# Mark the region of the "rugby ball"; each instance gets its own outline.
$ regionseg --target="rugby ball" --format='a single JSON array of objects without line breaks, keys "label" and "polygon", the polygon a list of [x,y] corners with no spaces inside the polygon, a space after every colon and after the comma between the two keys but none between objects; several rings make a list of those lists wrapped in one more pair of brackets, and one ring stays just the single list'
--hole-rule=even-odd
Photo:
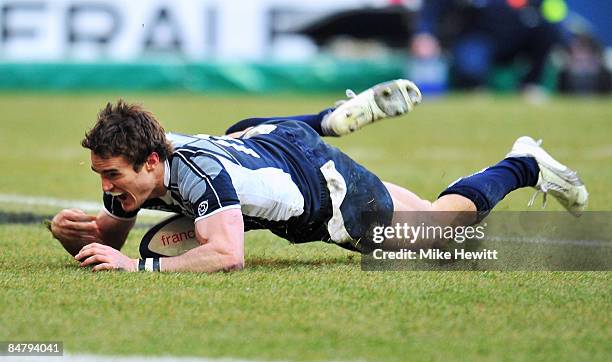
[{"label": "rugby ball", "polygon": [[142,239],[140,246],[140,253],[142,258],[161,257],[178,256],[200,245],[195,235],[194,220],[182,215],[174,215],[157,224],[148,231]]}]

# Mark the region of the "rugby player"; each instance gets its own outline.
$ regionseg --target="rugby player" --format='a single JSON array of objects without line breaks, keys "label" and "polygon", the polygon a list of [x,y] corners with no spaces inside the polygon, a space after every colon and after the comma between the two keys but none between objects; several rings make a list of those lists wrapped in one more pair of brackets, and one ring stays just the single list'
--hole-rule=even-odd
[{"label": "rugby player", "polygon": [[[94,271],[113,269],[127,270],[216,272],[241,269],[244,265],[244,232],[255,229],[267,229],[293,243],[324,241],[355,251],[366,252],[362,243],[374,225],[390,225],[394,211],[465,211],[483,217],[506,195],[517,188],[530,186],[555,197],[571,213],[580,214],[586,206],[588,194],[577,174],[555,160],[530,137],[520,137],[502,161],[484,170],[454,182],[433,202],[423,200],[407,189],[385,182],[338,150],[323,141],[322,136],[343,136],[375,121],[410,112],[421,100],[420,91],[411,81],[395,80],[377,85],[359,94],[347,93],[351,98],[334,108],[312,115],[270,118],[253,118],[241,121],[229,128],[226,136],[166,134],[154,115],[140,106],[126,103],[109,104],[99,113],[96,124],[86,134],[81,145],[91,151],[91,169],[101,177],[104,207],[96,216],[76,209],[61,210],[52,220],[50,230],[68,252],[84,266],[93,266]],[[193,228],[199,245],[179,255],[166,257],[150,253],[146,245],[140,245],[142,259],[133,259],[120,252],[141,208],[162,210],[183,215],[193,220]],[[364,211],[375,216],[364,220]]]}]

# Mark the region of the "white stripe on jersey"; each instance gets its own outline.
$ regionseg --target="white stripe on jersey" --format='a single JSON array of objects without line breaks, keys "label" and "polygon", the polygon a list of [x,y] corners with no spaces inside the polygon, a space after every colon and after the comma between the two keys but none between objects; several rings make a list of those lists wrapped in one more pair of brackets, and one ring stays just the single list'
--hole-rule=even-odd
[{"label": "white stripe on jersey", "polygon": [[240,162],[229,152],[218,144],[214,142],[210,135],[205,134],[189,135],[184,135],[172,133],[166,133],[167,138],[171,141],[175,150],[187,151],[194,152],[191,150],[182,147],[190,147],[201,148],[201,142],[205,142],[206,145],[212,146],[220,153],[215,153],[211,150],[204,149],[200,149],[201,152],[205,150],[216,157],[222,156],[221,153],[227,157],[231,159],[240,164]]},{"label": "white stripe on jersey", "polygon": [[[177,150],[177,151],[190,153],[196,155],[201,155],[199,154],[212,156],[213,159],[223,158],[224,156],[205,149],[194,150],[185,148],[182,148]],[[240,165],[242,164],[233,156],[227,150],[220,148],[223,152],[227,153],[228,157],[227,158],[232,160],[236,163]]]},{"label": "white stripe on jersey", "polygon": [[181,158],[190,169],[204,179],[205,179],[213,192],[217,200],[219,207],[223,206],[220,201],[220,199],[209,177],[205,174],[199,171],[197,165],[194,165],[193,162],[192,162],[179,152],[175,152],[174,154],[180,156]]},{"label": "white stripe on jersey", "polygon": [[203,216],[196,217],[194,220],[194,224],[195,223],[203,219],[207,218],[223,211],[225,211],[231,209],[237,209],[241,208],[241,206],[237,204],[235,205],[231,205],[223,207],[212,212]]},{"label": "white stripe on jersey", "polygon": [[304,198],[299,189],[289,174],[278,168],[269,167],[252,170],[234,163],[224,158],[218,158],[230,176],[240,202],[241,208],[244,215],[275,221],[283,221],[295,216],[301,215],[304,211]]}]

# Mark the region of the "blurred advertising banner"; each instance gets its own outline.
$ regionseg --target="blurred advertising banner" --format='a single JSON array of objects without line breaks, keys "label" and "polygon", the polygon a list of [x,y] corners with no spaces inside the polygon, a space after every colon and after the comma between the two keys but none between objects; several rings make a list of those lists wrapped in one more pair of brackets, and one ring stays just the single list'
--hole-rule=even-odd
[{"label": "blurred advertising banner", "polygon": [[0,0],[0,60],[13,62],[30,61],[97,61],[101,60],[126,61],[149,59],[153,56],[170,57],[187,60],[221,59],[246,60],[260,60],[270,56],[303,57],[315,53],[316,47],[308,38],[291,33],[291,29],[328,13],[342,9],[371,5],[385,5],[390,1],[337,0],[333,2],[322,0],[297,1],[285,0],[235,0],[231,1],[205,0]]}]

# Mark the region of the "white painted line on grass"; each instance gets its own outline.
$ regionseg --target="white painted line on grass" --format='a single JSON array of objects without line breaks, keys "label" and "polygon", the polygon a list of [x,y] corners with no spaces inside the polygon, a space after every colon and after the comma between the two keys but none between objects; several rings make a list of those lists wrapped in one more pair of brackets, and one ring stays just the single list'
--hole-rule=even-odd
[{"label": "white painted line on grass", "polygon": [[185,357],[163,356],[114,356],[100,355],[78,354],[67,354],[63,356],[3,356],[0,360],[8,362],[31,362],[46,361],[50,362],[54,361],[69,362],[252,362],[256,360],[251,360],[228,358]]},{"label": "white painted line on grass", "polygon": [[32,206],[47,206],[65,208],[78,208],[87,211],[99,211],[103,207],[101,203],[87,201],[71,200],[60,199],[47,197],[41,197],[12,194],[0,194],[0,203],[9,203]]},{"label": "white painted line on grass", "polygon": [[531,237],[503,236],[496,236],[492,237],[486,237],[484,241],[501,242],[528,243],[542,244],[559,245],[563,245],[578,246],[582,247],[586,246],[595,247],[612,247],[612,243],[608,241],[602,240],[579,240],[557,239],[535,238]]},{"label": "white painted line on grass", "polygon": [[[74,208],[95,212],[99,211],[104,207],[101,203],[89,201],[75,200],[70,200],[46,197],[31,196],[15,194],[0,194],[0,203],[7,203],[30,206],[45,206],[61,208]],[[149,210],[143,210],[139,211],[139,215],[146,216],[166,216],[169,214],[161,211]]]},{"label": "white painted line on grass", "polygon": [[[10,203],[22,205],[37,206],[48,206],[62,208],[77,208],[86,211],[91,211],[96,212],[102,209],[103,205],[97,202],[77,200],[70,200],[46,197],[29,196],[16,194],[0,194],[0,203]],[[612,243],[602,240],[570,240],[535,238],[511,236],[494,236],[486,238],[486,240],[497,242],[537,243],[545,244],[564,245],[589,246],[610,246]],[[142,209],[138,215],[147,216],[161,217],[169,214],[161,211]]]}]

